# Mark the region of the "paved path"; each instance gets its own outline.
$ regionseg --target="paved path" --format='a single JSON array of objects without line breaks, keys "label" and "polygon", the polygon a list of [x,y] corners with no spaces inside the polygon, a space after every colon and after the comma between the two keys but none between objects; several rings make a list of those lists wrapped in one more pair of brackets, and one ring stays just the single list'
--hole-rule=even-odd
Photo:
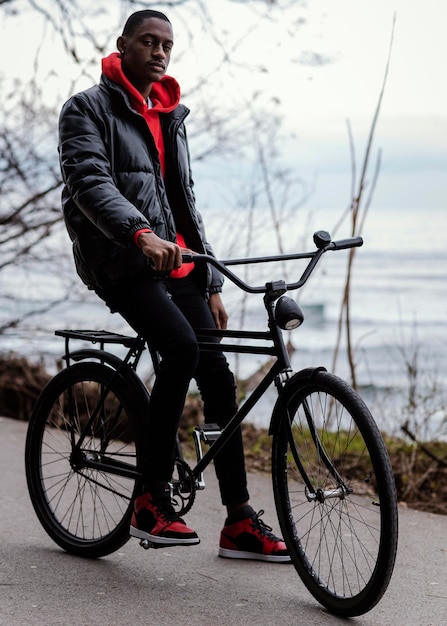
[{"label": "paved path", "polygon": [[[217,558],[217,542],[224,515],[220,505],[213,470],[206,473],[207,489],[201,493],[187,519],[200,535],[202,544],[194,547],[144,551],[134,539],[116,553],[100,560],[90,561],[73,557],[60,550],[43,531],[30,504],[25,482],[23,457],[26,423],[0,418],[0,626],[86,626],[91,624],[113,626],[209,626],[249,624],[258,626],[295,625],[307,626],[341,624],[346,622],[327,613],[314,601],[302,584],[292,566],[243,561],[230,561]],[[400,539],[397,566],[389,588],[379,605],[366,615],[348,621],[358,626],[445,626],[447,622],[447,518],[400,508]],[[269,477],[249,475],[253,506],[266,511],[264,519],[278,530]]]}]

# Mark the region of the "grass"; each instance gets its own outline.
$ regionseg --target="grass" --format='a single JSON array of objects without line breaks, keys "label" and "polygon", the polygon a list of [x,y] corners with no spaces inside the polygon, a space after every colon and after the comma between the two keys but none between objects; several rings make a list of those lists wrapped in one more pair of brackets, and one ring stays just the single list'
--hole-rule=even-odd
[{"label": "grass", "polygon": [[[419,429],[417,438],[409,430],[401,435],[385,435],[385,440],[392,464],[399,500],[402,504],[420,510],[447,515],[447,441],[424,439],[419,433],[426,431]],[[26,359],[13,358],[0,358],[0,415],[8,416],[16,419],[27,420],[39,392],[50,377],[41,365],[30,364]],[[256,427],[247,422],[242,428],[248,471],[271,474],[271,438],[266,429]],[[203,420],[201,401],[198,396],[190,395],[187,400],[180,435],[184,446],[187,458],[194,459],[193,443],[190,434],[195,425]],[[421,423],[421,418],[417,419],[416,413],[430,417],[434,412],[433,408],[426,398],[423,402],[413,392],[408,423]],[[440,394],[435,394],[438,403]]]},{"label": "grass", "polygon": [[[447,441],[413,441],[407,437],[383,434],[394,474],[399,504],[423,511],[439,514],[447,515]],[[249,423],[243,423],[242,428],[247,468],[248,472],[271,474],[271,439],[267,429],[256,427]],[[203,420],[200,399],[196,397],[190,397],[186,406],[180,434],[186,458],[194,459],[194,451],[192,443],[191,432],[195,425]]]}]

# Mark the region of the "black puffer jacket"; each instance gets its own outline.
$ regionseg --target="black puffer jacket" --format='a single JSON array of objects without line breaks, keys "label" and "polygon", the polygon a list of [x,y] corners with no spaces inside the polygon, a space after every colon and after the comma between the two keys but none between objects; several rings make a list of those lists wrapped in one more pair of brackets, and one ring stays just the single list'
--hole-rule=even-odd
[{"label": "black puffer jacket", "polygon": [[[117,283],[152,274],[149,261],[133,241],[133,235],[140,229],[150,227],[159,237],[175,242],[176,231],[181,232],[191,250],[213,254],[207,241],[200,213],[196,212],[186,131],[183,123],[190,110],[180,104],[170,113],[160,114],[165,147],[166,174],[163,180],[157,149],[145,119],[131,107],[126,91],[103,75],[99,84],[72,97],[62,108],[59,123],[59,153],[64,186],[62,201],[65,221],[72,242],[77,271],[84,283],[98,291]],[[221,291],[222,275],[209,268],[201,276],[198,265],[199,278],[205,294]]]}]

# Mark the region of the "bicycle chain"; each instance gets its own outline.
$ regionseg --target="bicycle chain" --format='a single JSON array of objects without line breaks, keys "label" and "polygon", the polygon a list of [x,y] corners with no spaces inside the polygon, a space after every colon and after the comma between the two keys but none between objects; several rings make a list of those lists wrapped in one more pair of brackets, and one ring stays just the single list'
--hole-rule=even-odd
[{"label": "bicycle chain", "polygon": [[[196,491],[195,480],[190,467],[183,459],[176,459],[175,464],[182,467],[181,471],[185,474],[181,481],[172,481],[172,503],[176,511],[179,516],[184,515],[191,509],[195,499]],[[105,490],[130,502],[132,497],[127,496],[89,476],[85,475],[82,471],[76,471],[78,475]],[[182,486],[189,490],[182,494],[181,490]]]}]

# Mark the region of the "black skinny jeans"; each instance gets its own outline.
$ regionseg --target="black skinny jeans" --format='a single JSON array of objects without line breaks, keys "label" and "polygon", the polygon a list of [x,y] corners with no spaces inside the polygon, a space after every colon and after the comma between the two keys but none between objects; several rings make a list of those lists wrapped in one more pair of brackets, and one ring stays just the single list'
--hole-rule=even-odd
[{"label": "black skinny jeans", "polygon": [[[172,476],[175,454],[175,439],[190,381],[195,378],[204,403],[205,421],[225,426],[237,410],[234,377],[222,352],[199,352],[194,328],[215,328],[214,320],[208,305],[191,274],[185,278],[161,280],[147,279],[127,283],[101,294],[113,312],[119,312],[135,331],[146,339],[151,347],[157,351],[161,358],[160,368],[152,390],[148,415],[144,425],[143,458],[143,482],[145,486],[165,484]],[[223,505],[243,503],[248,499],[247,484],[241,432],[239,428],[215,458],[214,463]],[[218,337],[209,340],[218,342]]]}]

